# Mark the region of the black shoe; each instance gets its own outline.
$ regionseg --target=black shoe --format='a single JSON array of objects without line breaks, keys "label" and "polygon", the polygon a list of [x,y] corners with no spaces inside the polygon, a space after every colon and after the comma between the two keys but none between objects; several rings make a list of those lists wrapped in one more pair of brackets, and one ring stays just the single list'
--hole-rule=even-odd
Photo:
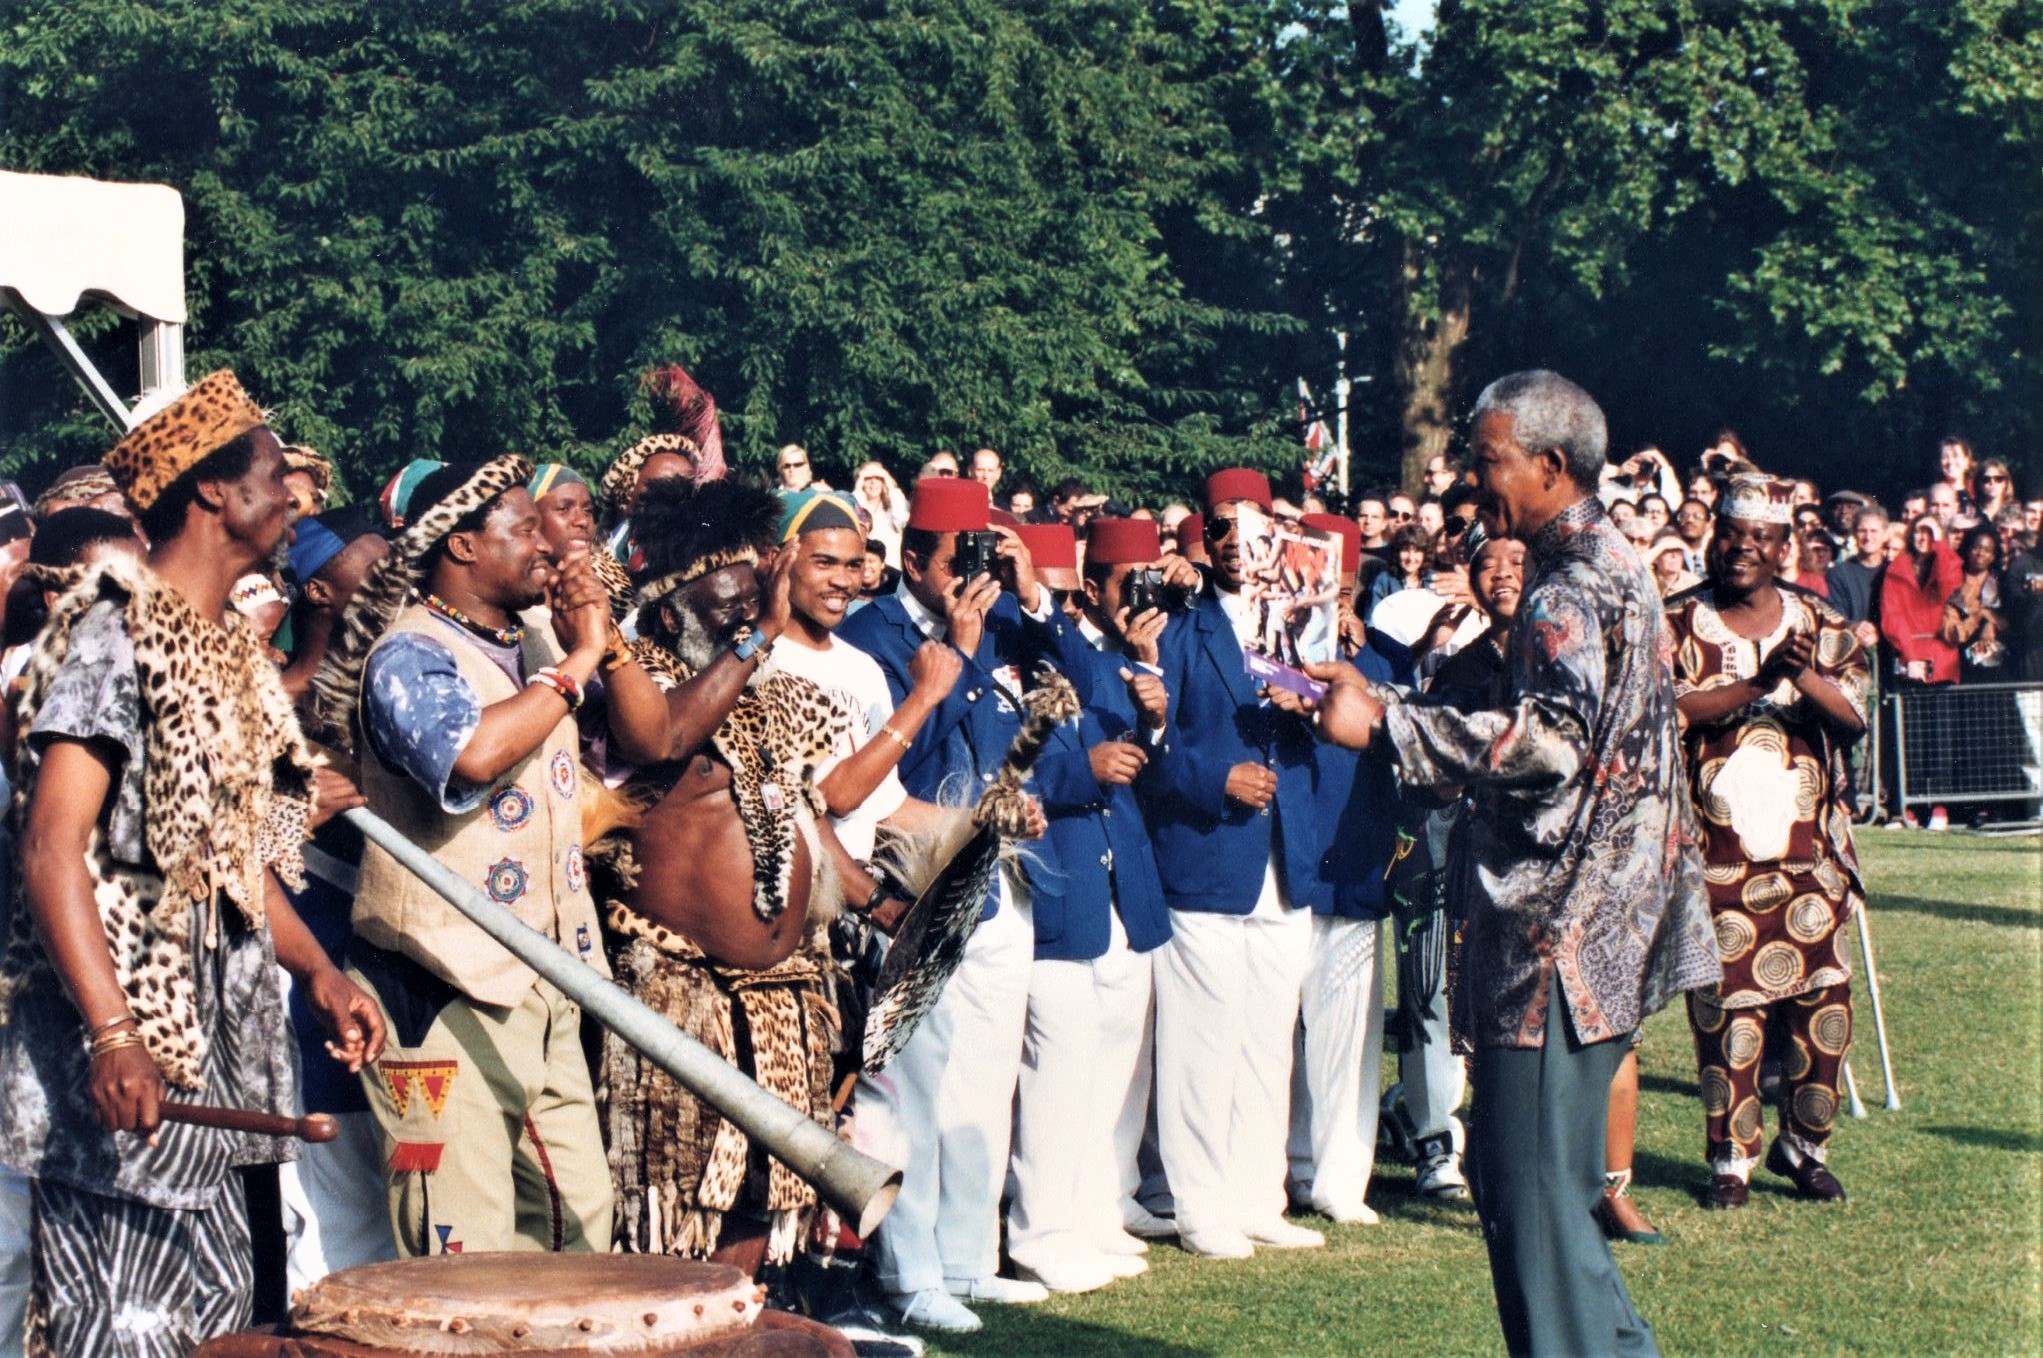
[{"label": "black shoe", "polygon": [[1702,1206],[1707,1210],[1734,1210],[1746,1206],[1749,1196],[1749,1186],[1746,1180],[1732,1174],[1716,1175],[1703,1199]]},{"label": "black shoe", "polygon": [[1803,1197],[1822,1202],[1841,1202],[1846,1200],[1846,1192],[1825,1165],[1805,1155],[1799,1165],[1791,1162],[1781,1141],[1777,1137],[1769,1149],[1765,1164],[1769,1171],[1792,1181]]}]

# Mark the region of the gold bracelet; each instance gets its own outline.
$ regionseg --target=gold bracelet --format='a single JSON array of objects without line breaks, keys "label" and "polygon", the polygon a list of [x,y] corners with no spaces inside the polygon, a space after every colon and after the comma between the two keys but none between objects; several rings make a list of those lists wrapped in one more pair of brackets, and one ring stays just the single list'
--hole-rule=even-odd
[{"label": "gold bracelet", "polygon": [[118,1032],[92,1042],[90,1049],[90,1058],[94,1059],[114,1051],[130,1047],[141,1047],[146,1044],[139,1032]]},{"label": "gold bracelet", "polygon": [[883,723],[878,732],[895,741],[905,753],[912,748],[912,741],[905,737],[889,723]]},{"label": "gold bracelet", "polygon": [[123,1013],[99,1024],[89,1029],[87,1035],[88,1041],[96,1041],[104,1034],[122,1025],[138,1022],[131,1013]]}]

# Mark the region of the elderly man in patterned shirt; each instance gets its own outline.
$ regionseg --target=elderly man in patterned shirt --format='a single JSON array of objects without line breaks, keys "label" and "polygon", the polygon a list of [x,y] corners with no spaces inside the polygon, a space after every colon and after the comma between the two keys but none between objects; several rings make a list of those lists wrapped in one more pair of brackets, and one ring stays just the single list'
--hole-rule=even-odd
[{"label": "elderly man in patterned shirt", "polygon": [[1595,492],[1606,449],[1605,418],[1591,396],[1555,373],[1531,370],[1497,380],[1477,400],[1471,443],[1483,511],[1505,533],[1528,543],[1527,581],[1510,640],[1510,693],[1503,707],[1470,711],[1380,692],[1344,665],[1315,671],[1331,685],[1318,707],[1321,736],[1346,746],[1386,751],[1409,784],[1469,786],[1480,802],[1468,836],[1471,916],[1461,982],[1470,989],[1477,1051],[1471,1143],[1474,1192],[1487,1239],[1500,1318],[1512,1354],[1656,1354],[1651,1329],[1633,1308],[1591,1210],[1601,1192],[1607,1094],[1634,1029],[1678,992],[1714,983],[1720,975],[1679,748],[1675,700],[1658,596],[1646,569],[1609,524]]}]

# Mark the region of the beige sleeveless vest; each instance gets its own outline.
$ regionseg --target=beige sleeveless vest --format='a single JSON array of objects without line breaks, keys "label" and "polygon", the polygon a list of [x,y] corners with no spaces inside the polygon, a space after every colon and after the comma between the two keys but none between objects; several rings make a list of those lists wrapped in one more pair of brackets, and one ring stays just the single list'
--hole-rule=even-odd
[{"label": "beige sleeveless vest", "polygon": [[[480,809],[450,815],[410,777],[385,765],[368,741],[362,742],[362,789],[371,810],[527,924],[560,943],[604,976],[609,975],[580,840],[579,788],[582,777],[576,722],[565,715],[538,749],[498,779]],[[401,953],[482,1004],[507,1007],[519,1004],[538,976],[380,848],[369,842],[364,849],[353,913],[354,933],[372,945]],[[517,695],[518,688],[480,649],[417,603],[402,611],[378,647],[400,632],[423,633],[445,647],[484,708]],[[523,645],[526,673],[559,660],[545,629],[528,627]]]}]

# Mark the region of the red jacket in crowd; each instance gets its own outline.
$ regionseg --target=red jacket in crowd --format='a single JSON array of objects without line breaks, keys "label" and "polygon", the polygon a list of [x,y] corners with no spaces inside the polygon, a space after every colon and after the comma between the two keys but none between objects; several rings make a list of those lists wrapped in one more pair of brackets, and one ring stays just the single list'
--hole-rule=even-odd
[{"label": "red jacket in crowd", "polygon": [[1943,604],[1962,581],[1962,565],[1952,548],[1940,541],[1933,543],[1927,564],[1928,584],[1922,583],[1923,561],[1912,549],[1895,558],[1883,573],[1879,605],[1880,632],[1904,662],[1927,661],[1930,683],[1956,682],[1959,677],[1959,651],[1940,636]]}]

